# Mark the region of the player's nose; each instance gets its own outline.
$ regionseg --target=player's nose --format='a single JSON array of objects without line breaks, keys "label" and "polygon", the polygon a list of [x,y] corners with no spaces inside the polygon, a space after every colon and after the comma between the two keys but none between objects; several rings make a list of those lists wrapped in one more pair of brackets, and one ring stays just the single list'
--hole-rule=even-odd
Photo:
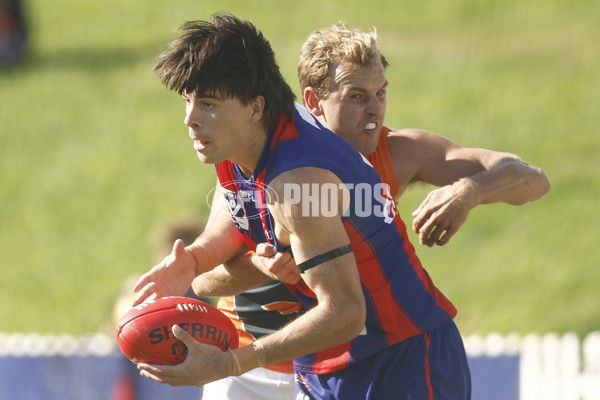
[{"label": "player's nose", "polygon": [[367,104],[367,112],[370,114],[378,116],[382,115],[385,109],[385,105],[383,101],[376,96],[369,96]]}]

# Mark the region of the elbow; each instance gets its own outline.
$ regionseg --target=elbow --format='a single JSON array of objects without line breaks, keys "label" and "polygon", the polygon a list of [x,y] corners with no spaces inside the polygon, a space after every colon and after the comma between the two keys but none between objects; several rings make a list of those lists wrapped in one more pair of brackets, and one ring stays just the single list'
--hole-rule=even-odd
[{"label": "elbow", "polygon": [[550,191],[551,187],[550,182],[543,170],[539,168],[527,165],[527,169],[523,176],[520,193],[509,201],[506,202],[513,205],[520,205],[540,199]]},{"label": "elbow", "polygon": [[364,330],[366,321],[366,306],[363,298],[345,304],[343,311],[338,311],[336,314],[341,323],[338,326],[338,338],[344,338],[343,343],[352,340]]},{"label": "elbow", "polygon": [[206,283],[203,275],[201,274],[195,278],[191,285],[191,288],[195,295],[199,297],[207,297],[211,296],[210,289]]},{"label": "elbow", "polygon": [[542,182],[541,185],[541,193],[540,197],[544,196],[545,195],[550,191],[551,187],[550,181],[544,172],[540,170],[541,177],[540,178]]},{"label": "elbow", "polygon": [[365,311],[355,320],[353,325],[351,329],[349,329],[349,332],[351,332],[350,336],[351,336],[349,340],[351,340],[355,338],[359,335],[365,330],[366,326],[366,310],[362,310]]},{"label": "elbow", "polygon": [[532,190],[532,198],[528,201],[538,200],[544,196],[550,191],[551,187],[550,181],[542,169],[536,168],[535,178],[531,180],[530,185],[531,186],[535,187],[535,190]]}]

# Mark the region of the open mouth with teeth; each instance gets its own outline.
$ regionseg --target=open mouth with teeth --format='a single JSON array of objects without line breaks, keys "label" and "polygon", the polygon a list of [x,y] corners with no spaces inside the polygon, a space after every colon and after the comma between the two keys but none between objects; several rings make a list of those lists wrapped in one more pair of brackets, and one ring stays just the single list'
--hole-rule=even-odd
[{"label": "open mouth with teeth", "polygon": [[372,122],[366,124],[365,129],[370,130],[375,129],[377,125],[376,123]]}]

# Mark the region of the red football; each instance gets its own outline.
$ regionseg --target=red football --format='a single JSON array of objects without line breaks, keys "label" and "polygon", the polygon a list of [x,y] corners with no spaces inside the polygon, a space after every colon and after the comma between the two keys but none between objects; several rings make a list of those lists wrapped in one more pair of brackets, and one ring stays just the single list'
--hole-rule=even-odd
[{"label": "red football", "polygon": [[117,341],[123,353],[134,363],[142,362],[152,364],[178,364],[185,360],[187,353],[187,347],[179,340],[174,337],[171,329],[174,324],[178,325],[200,342],[217,346],[223,351],[239,347],[239,339],[237,331],[234,325],[227,317],[214,307],[199,300],[185,297],[164,297],[143,303],[129,310],[121,319],[118,325]]}]

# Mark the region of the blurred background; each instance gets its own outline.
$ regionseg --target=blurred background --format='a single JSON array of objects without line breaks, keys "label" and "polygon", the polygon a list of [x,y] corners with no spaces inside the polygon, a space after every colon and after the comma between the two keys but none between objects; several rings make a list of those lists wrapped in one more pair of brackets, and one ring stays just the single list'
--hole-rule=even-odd
[{"label": "blurred background", "polygon": [[[463,145],[512,152],[545,171],[553,186],[545,198],[525,206],[491,205],[477,208],[447,247],[429,249],[416,244],[417,253],[435,282],[459,309],[457,322],[463,334],[573,332],[581,336],[600,328],[599,217],[600,161],[600,46],[600,2],[592,0],[444,1],[371,0],[318,1],[262,0],[252,1],[132,0],[126,1],[22,0],[22,24],[2,17],[0,35],[5,44],[10,32],[20,32],[12,55],[3,58],[0,71],[0,331],[81,334],[100,331],[110,318],[113,303],[126,277],[147,271],[155,261],[156,246],[152,237],[157,228],[190,215],[204,222],[208,213],[207,197],[215,181],[214,168],[198,162],[183,124],[184,104],[176,94],[164,88],[152,70],[156,57],[177,34],[173,31],[187,19],[208,19],[213,12],[226,10],[253,22],[271,42],[283,74],[299,97],[296,63],[300,46],[310,32],[342,20],[366,30],[378,29],[384,54],[390,62],[387,125],[396,128],[414,127],[435,131]],[[408,226],[412,223],[411,215],[431,187],[416,187],[403,197],[398,207]]]}]

